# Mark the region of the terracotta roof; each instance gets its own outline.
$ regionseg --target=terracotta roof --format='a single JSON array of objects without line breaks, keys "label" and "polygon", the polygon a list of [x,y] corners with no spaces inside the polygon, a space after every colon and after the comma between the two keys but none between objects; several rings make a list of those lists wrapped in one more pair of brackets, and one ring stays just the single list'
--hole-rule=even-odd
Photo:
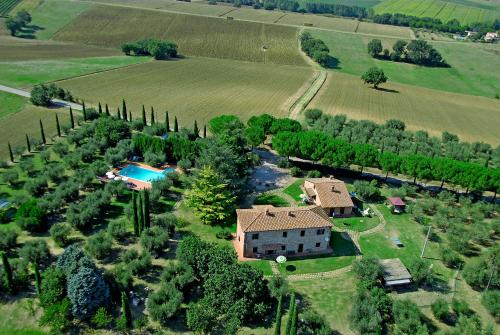
[{"label": "terracotta roof", "polygon": [[354,205],[344,182],[340,180],[332,178],[309,178],[305,179],[315,185],[315,191],[320,202],[323,208],[342,207],[353,207]]},{"label": "terracotta roof", "polygon": [[401,198],[397,197],[388,197],[389,202],[394,206],[405,206],[405,203]]},{"label": "terracotta roof", "polygon": [[324,210],[319,206],[289,207],[255,206],[254,208],[248,209],[237,209],[238,223],[244,232],[252,232],[271,231],[297,229],[314,228],[318,228],[333,227]]}]

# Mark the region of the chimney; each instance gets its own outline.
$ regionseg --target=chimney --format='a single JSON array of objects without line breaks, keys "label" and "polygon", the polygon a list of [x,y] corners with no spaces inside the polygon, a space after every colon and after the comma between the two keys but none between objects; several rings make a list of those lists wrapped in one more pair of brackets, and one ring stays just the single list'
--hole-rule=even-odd
[{"label": "chimney", "polygon": [[334,180],[334,176],[332,175],[330,175],[329,178],[330,180]]},{"label": "chimney", "polygon": [[333,185],[331,189],[332,192],[335,192],[335,186]]},{"label": "chimney", "polygon": [[265,210],[265,214],[266,216],[270,215],[269,210],[269,208],[266,208]]},{"label": "chimney", "polygon": [[293,215],[292,211],[287,211],[287,213],[289,217],[293,217]]}]

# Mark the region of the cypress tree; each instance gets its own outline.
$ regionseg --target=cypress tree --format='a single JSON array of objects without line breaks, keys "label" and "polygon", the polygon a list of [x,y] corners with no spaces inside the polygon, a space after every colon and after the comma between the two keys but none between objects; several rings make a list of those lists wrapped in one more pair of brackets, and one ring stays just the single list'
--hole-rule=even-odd
[{"label": "cypress tree", "polygon": [[146,228],[150,228],[150,205],[149,192],[148,190],[144,190],[144,227]]},{"label": "cypress tree", "polygon": [[59,115],[55,114],[56,124],[56,126],[58,137],[61,137],[61,131],[59,121],[58,116]]},{"label": "cypress tree", "polygon": [[143,234],[142,233],[144,229],[144,214],[142,197],[142,193],[139,193],[139,204],[138,202],[139,208],[139,234]]},{"label": "cypress tree", "polygon": [[110,112],[109,109],[108,104],[105,104],[105,112],[107,116],[110,116]]},{"label": "cypress tree", "polygon": [[87,120],[87,118],[86,111],[85,102],[82,102],[82,109],[84,122],[88,121]]},{"label": "cypress tree", "polygon": [[139,222],[137,208],[137,196],[136,192],[133,192],[133,200],[132,198],[133,204],[133,220],[134,232],[136,236],[140,236],[139,226]]},{"label": "cypress tree", "polygon": [[197,137],[199,137],[199,129],[197,123],[197,122],[195,119],[193,130],[194,135]]},{"label": "cypress tree", "polygon": [[142,115],[143,125],[146,126],[147,126],[147,122],[145,108],[143,104],[142,106]]},{"label": "cypress tree", "polygon": [[127,109],[126,104],[124,99],[122,99],[122,112],[123,116],[122,119],[126,121],[127,121]]},{"label": "cypress tree", "polygon": [[30,151],[31,153],[31,145],[29,139],[28,134],[25,134],[26,138],[27,149],[29,153]]},{"label": "cypress tree", "polygon": [[46,138],[44,132],[43,124],[41,118],[39,122],[40,124],[40,126],[41,136],[43,144],[46,144]]},{"label": "cypress tree", "polygon": [[117,116],[116,114],[117,119],[120,119],[121,118],[121,114],[119,106],[117,109]]},{"label": "cypress tree", "polygon": [[35,281],[35,285],[38,296],[41,292],[41,278],[38,263],[35,261],[33,265],[34,269]]},{"label": "cypress tree", "polygon": [[175,117],[174,120],[174,132],[178,132],[179,130],[177,117]]},{"label": "cypress tree", "polygon": [[168,111],[167,110],[165,120],[165,124],[167,132],[170,132],[170,128],[169,117]]},{"label": "cypress tree", "polygon": [[276,325],[274,331],[274,335],[280,335],[281,333],[281,328],[282,310],[282,302],[283,298],[281,295],[278,300],[278,303],[276,315]]},{"label": "cypress tree", "polygon": [[285,335],[290,335],[292,324],[292,319],[294,314],[295,302],[295,293],[292,293],[290,298],[290,302],[288,311],[289,317],[287,321],[285,332]]},{"label": "cypress tree", "polygon": [[100,102],[98,104],[98,110],[99,114],[102,114],[102,106]]},{"label": "cypress tree", "polygon": [[127,328],[131,328],[132,326],[132,316],[129,304],[127,295],[123,290],[121,293],[121,309],[122,317],[125,318]]},{"label": "cypress tree", "polygon": [[150,119],[151,125],[155,124],[154,108],[152,106],[151,109],[151,115]]},{"label": "cypress tree", "polygon": [[74,117],[72,108],[70,105],[70,120],[71,128],[74,129],[75,127]]},{"label": "cypress tree", "polygon": [[10,142],[8,142],[8,146],[9,156],[12,163],[14,163],[14,158]]},{"label": "cypress tree", "polygon": [[205,123],[203,131],[203,137],[206,138],[207,136],[207,128]]},{"label": "cypress tree", "polygon": [[1,252],[2,261],[4,268],[5,283],[7,287],[6,287],[8,292],[13,292],[14,288],[14,285],[12,271],[9,261],[5,252]]},{"label": "cypress tree", "polygon": [[297,335],[297,328],[298,310],[298,306],[295,302],[293,312],[291,316],[291,324],[290,335]]},{"label": "cypress tree", "polygon": [[132,120],[132,114],[130,110],[129,113],[129,117],[128,121],[131,122],[132,122],[133,118]]}]

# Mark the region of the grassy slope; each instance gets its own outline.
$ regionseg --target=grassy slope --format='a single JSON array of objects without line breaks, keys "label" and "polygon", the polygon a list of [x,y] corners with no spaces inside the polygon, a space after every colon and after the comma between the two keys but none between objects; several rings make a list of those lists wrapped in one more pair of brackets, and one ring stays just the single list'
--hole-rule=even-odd
[{"label": "grassy slope", "polygon": [[409,129],[416,130],[424,129],[432,135],[440,136],[442,132],[446,130],[455,133],[465,140],[472,141],[485,141],[493,145],[500,145],[500,139],[497,134],[500,127],[500,101],[492,99],[457,94],[398,84],[391,82],[382,86],[387,90],[375,90],[368,86],[363,84],[359,77],[335,72],[331,72],[324,86],[309,106],[309,108],[318,108],[330,114],[343,114],[356,119],[370,119],[377,122],[384,122],[388,119],[395,118],[404,121]]},{"label": "grassy slope", "polygon": [[69,123],[69,113],[67,110],[59,109],[48,109],[34,106],[27,104],[22,110],[16,113],[0,118],[0,129],[2,130],[0,133],[0,159],[7,159],[8,155],[7,145],[7,141],[11,142],[12,146],[20,145],[26,148],[25,139],[26,132],[31,137],[40,138],[39,121],[41,119],[44,125],[45,134],[48,139],[56,133],[55,114],[57,112],[61,124]]},{"label": "grassy slope", "polygon": [[[305,65],[305,61],[298,51],[296,39],[297,28],[257,23],[226,20],[206,17],[169,13],[149,10],[134,9],[112,6],[97,6],[92,9],[83,13],[75,20],[58,32],[54,37],[59,40],[106,46],[118,47],[125,42],[146,38],[158,38],[171,39],[177,43],[181,54],[188,55],[282,64],[297,65]],[[264,45],[268,51],[263,51]]]},{"label": "grassy slope", "polygon": [[31,86],[40,83],[69,78],[86,74],[125,66],[149,61],[150,57],[136,57],[119,56],[115,57],[102,57],[74,59],[48,60],[21,61],[19,62],[0,62],[0,83],[8,86],[21,87]]},{"label": "grassy slope", "polygon": [[[500,66],[500,47],[496,45],[489,45],[457,43],[432,42],[433,46],[441,53],[446,61],[450,64],[451,68],[437,68],[421,67],[410,64],[379,60],[370,57],[367,52],[367,44],[373,38],[365,36],[354,36],[350,34],[322,31],[310,30],[314,35],[324,40],[331,50],[331,55],[339,60],[338,70],[345,73],[360,75],[370,67],[375,66],[381,67],[391,81],[434,89],[466,94],[487,96],[491,98],[500,93],[500,73],[491,69]],[[396,39],[388,38],[382,40],[385,47],[391,50]],[[481,61],[469,61],[472,59],[481,59]]]},{"label": "grassy slope", "polygon": [[178,116],[181,126],[190,126],[196,118],[199,125],[216,115],[232,113],[245,119],[264,112],[283,116],[287,114],[287,104],[289,99],[311,75],[311,71],[306,67],[275,66],[244,62],[203,58],[190,58],[174,61],[152,62],[124,69],[120,69],[100,74],[59,82],[61,86],[73,92],[77,96],[94,103],[100,101],[116,108],[121,104],[122,97],[126,99],[132,113],[138,118],[142,104],[155,107],[159,118],[163,119],[165,110],[169,110],[171,117]]},{"label": "grassy slope", "polygon": [[414,1],[410,0],[386,0],[374,7],[375,13],[399,13],[421,17],[429,17],[441,19],[444,23],[454,18],[463,24],[475,22],[490,22],[500,17],[500,3],[491,1],[471,0],[450,0],[448,1],[434,0]]},{"label": "grassy slope", "polygon": [[0,92],[0,119],[7,116],[7,115],[15,113],[21,110],[24,106],[27,100],[28,99],[15,95],[3,92]]}]

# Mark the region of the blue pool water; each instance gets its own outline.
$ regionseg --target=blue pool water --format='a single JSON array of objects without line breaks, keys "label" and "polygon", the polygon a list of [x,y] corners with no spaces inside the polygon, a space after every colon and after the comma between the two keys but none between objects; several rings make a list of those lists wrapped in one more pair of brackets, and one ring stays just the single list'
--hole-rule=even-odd
[{"label": "blue pool water", "polygon": [[128,165],[120,171],[119,171],[118,175],[124,176],[135,179],[145,182],[151,182],[155,180],[166,178],[167,174],[174,171],[174,168],[170,168],[166,169],[161,172],[159,172],[147,169],[134,165]]}]

